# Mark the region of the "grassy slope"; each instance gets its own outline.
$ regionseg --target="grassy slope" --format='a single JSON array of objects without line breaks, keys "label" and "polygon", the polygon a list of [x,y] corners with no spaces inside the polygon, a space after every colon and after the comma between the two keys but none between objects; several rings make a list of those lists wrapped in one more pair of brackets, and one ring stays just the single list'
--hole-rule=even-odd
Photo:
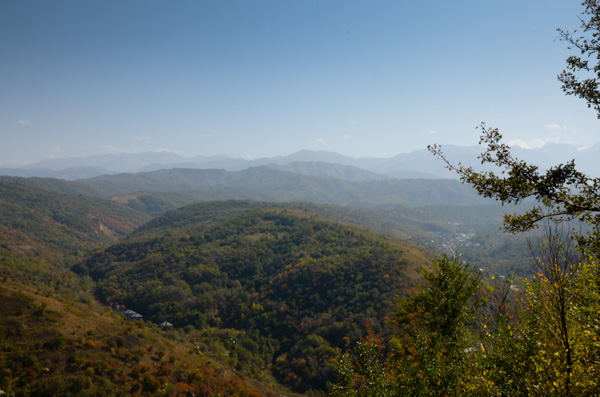
[{"label": "grassy slope", "polygon": [[59,296],[48,290],[40,290],[9,281],[0,281],[0,310],[3,320],[0,324],[0,389],[9,395],[23,396],[32,395],[96,396],[107,395],[175,395],[188,396],[194,393],[198,396],[232,395],[249,396],[293,394],[281,388],[270,388],[268,378],[259,384],[244,378],[243,373],[232,371],[205,352],[195,351],[193,339],[202,337],[197,333],[186,334],[178,330],[162,330],[154,326],[148,326],[142,322],[125,319],[121,314],[99,307],[85,306]]}]

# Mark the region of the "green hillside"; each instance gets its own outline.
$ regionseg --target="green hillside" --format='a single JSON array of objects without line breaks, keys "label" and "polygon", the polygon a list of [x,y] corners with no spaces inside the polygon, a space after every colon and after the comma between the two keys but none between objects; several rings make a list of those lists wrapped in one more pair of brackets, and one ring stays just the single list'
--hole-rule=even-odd
[{"label": "green hillside", "polygon": [[[160,373],[169,351],[173,358],[167,364],[187,362],[190,348],[197,346],[204,372],[224,375],[225,383],[214,386],[226,391],[226,384],[248,393],[251,387],[263,393],[323,395],[327,382],[336,382],[336,359],[339,353],[371,331],[390,336],[387,318],[396,304],[395,297],[405,295],[413,288],[417,267],[429,264],[431,256],[412,242],[400,242],[383,236],[425,243],[436,231],[451,231],[453,215],[463,218],[464,228],[476,227],[479,219],[497,212],[458,206],[415,207],[380,205],[357,207],[324,204],[241,201],[206,201],[226,194],[236,198],[240,191],[235,189],[177,192],[139,192],[107,199],[91,195],[100,188],[64,181],[29,178],[3,178],[0,182],[0,275],[13,289],[2,296],[17,303],[23,298],[22,310],[15,312],[7,305],[0,312],[7,320],[0,356],[15,357],[0,362],[4,371],[0,390],[66,390],[64,394],[97,394],[101,384],[111,385],[106,390],[119,390],[123,382],[115,374],[126,373],[127,394],[155,395],[157,389],[178,379]],[[144,316],[144,323],[133,323],[97,302],[118,302]],[[108,347],[129,333],[143,335],[151,343]],[[168,348],[156,326],[166,320],[175,325],[166,335],[184,348]],[[28,299],[12,292],[32,287],[43,288],[44,300],[27,293]],[[93,364],[71,364],[74,359],[63,353],[63,347]],[[104,317],[121,322],[119,326],[112,322],[90,328],[88,322]],[[200,390],[188,376],[181,389]],[[372,197],[385,193],[386,188],[374,185]],[[426,184],[410,193],[417,197],[428,190]],[[86,332],[65,333],[77,323]],[[21,346],[26,355],[12,353],[12,346]],[[491,234],[494,228],[479,225],[479,230]],[[162,353],[153,356],[152,346],[161,346]],[[274,195],[256,188],[255,195]],[[56,377],[50,378],[44,368],[49,368]],[[89,330],[96,332],[94,339],[86,336]],[[58,308],[46,311],[42,303]],[[199,199],[205,202],[183,206]],[[101,335],[92,329],[103,329]]]},{"label": "green hillside", "polygon": [[24,187],[28,187],[61,194],[72,195],[102,197],[102,192],[98,191],[92,186],[85,186],[75,181],[68,181],[61,179],[53,178],[31,177],[18,177],[0,176],[0,183],[4,183],[14,185],[19,185]]},{"label": "green hillside", "polygon": [[203,396],[232,395],[249,397],[276,394],[267,387],[261,391],[247,384],[239,375],[195,351],[193,342],[175,330],[163,330],[139,321],[130,321],[120,314],[91,306],[85,306],[45,291],[6,281],[0,281],[0,366],[0,394],[13,396],[94,396],[138,395],[145,396]]},{"label": "green hillside", "polygon": [[[510,269],[524,275],[530,273],[530,255],[527,240],[533,236],[507,234],[500,231],[504,214],[508,211],[518,211],[520,207],[508,208],[497,203],[488,202],[480,205],[410,205],[382,205],[363,207],[345,206],[330,204],[295,203],[291,204],[333,220],[362,227],[383,235],[424,246],[434,251],[447,253],[460,252],[464,259],[492,271],[497,275],[504,274]],[[218,192],[186,192],[145,192],[113,197],[112,200],[125,204],[137,210],[157,216],[169,210],[197,202],[208,202],[216,199],[237,198],[235,191],[229,191],[227,196],[223,196]],[[284,208],[285,204],[273,204]]]},{"label": "green hillside", "polygon": [[530,257],[525,236],[515,236],[498,233],[504,213],[518,210],[483,201],[469,187],[452,180],[382,180],[358,182],[304,175],[264,166],[241,171],[176,169],[134,174],[109,175],[87,180],[69,182],[46,178],[7,178],[22,184],[43,189],[81,195],[101,195],[120,194],[110,197],[111,201],[123,204],[136,211],[155,217],[169,210],[194,203],[221,200],[244,200],[278,202],[304,202],[310,209],[330,218],[361,226],[388,236],[425,245],[434,251],[450,253],[461,252],[464,258],[500,275],[511,269],[522,275],[529,273]]},{"label": "green hillside", "polygon": [[114,245],[74,268],[78,273],[90,275],[97,283],[98,296],[105,302],[117,301],[144,315],[147,320],[155,322],[169,321],[179,327],[193,326],[198,329],[216,329],[232,338],[229,342],[230,362],[235,368],[258,375],[266,368],[282,382],[300,392],[325,390],[326,382],[334,380],[335,357],[346,344],[345,337],[355,340],[365,335],[366,327],[385,331],[384,319],[394,304],[393,298],[410,288],[415,267],[428,262],[424,254],[360,229],[335,223],[298,209],[243,202],[222,202],[196,205],[169,212],[151,222],[130,238]]},{"label": "green hillside", "polygon": [[149,219],[148,215],[138,212],[126,206],[109,200],[85,196],[57,193],[23,185],[18,180],[0,181],[0,275],[23,281],[41,280],[57,287],[71,288],[72,278],[67,272],[70,265],[88,255],[92,250],[101,249],[118,240]]},{"label": "green hillside", "polygon": [[280,202],[285,201],[295,201],[360,206],[399,205],[458,205],[475,204],[485,202],[474,191],[454,180],[401,180],[391,179],[349,182],[339,179],[299,174],[263,166],[240,171],[184,169],[173,169],[133,174],[106,175],[73,182],[83,189],[92,192],[98,192],[105,197],[119,196],[140,192],[157,192],[194,191],[213,194],[213,199],[245,199]]}]

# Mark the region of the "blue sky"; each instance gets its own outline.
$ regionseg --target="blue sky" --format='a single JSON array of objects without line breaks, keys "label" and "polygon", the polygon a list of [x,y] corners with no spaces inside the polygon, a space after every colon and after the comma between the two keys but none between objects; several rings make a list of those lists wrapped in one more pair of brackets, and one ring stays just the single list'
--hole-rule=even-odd
[{"label": "blue sky", "polygon": [[285,155],[303,149],[335,151],[350,156],[387,157],[424,148],[430,143],[474,145],[479,141],[476,127],[481,121],[500,129],[506,139],[535,147],[550,141],[587,146],[600,141],[600,122],[581,100],[564,95],[556,78],[569,54],[566,43],[559,41],[556,28],[576,29],[581,8],[578,1],[528,0],[335,1],[331,0],[160,1],[140,0],[116,1],[18,1],[0,1],[0,164],[22,164],[55,157],[80,157],[94,154],[170,150],[185,156],[231,153],[254,157]]}]

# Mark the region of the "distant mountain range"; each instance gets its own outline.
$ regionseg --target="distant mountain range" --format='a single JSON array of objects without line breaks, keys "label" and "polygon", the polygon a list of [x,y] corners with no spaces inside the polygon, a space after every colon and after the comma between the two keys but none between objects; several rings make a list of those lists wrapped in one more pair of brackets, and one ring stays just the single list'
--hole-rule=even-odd
[{"label": "distant mountain range", "polygon": [[172,169],[132,174],[128,173],[98,176],[93,178],[71,181],[49,178],[34,178],[0,177],[0,181],[22,184],[55,192],[108,198],[109,197],[124,196],[121,201],[126,202],[136,197],[147,201],[145,193],[158,194],[169,202],[173,200],[173,195],[179,197],[176,201],[181,205],[199,201],[240,199],[247,200],[277,202],[307,202],[365,207],[394,206],[398,205],[411,206],[438,205],[473,205],[487,203],[487,200],[477,195],[473,189],[455,180],[413,179],[400,180],[391,178],[359,181],[348,181],[335,178],[300,174],[267,166],[259,166],[240,171],[185,169]]},{"label": "distant mountain range", "polygon": [[[248,159],[226,155],[210,156],[199,156],[188,158],[169,152],[151,152],[135,154],[116,154],[96,155],[87,157],[45,160],[29,165],[16,168],[0,168],[0,175],[28,177],[49,177],[70,180],[92,178],[100,175],[157,171],[163,169],[183,168],[202,169],[220,169],[228,171],[241,171],[249,168],[268,165],[273,168],[306,175],[335,178],[350,181],[380,180],[386,178],[409,179],[453,179],[457,176],[444,168],[444,163],[425,149],[386,158],[358,158],[346,156],[334,152],[302,150],[291,155],[256,159]],[[575,159],[580,169],[594,176],[600,176],[600,145],[596,145],[584,150],[578,150],[575,145],[548,144],[541,148],[533,149],[513,148],[513,155],[534,163],[543,169]],[[449,145],[442,147],[449,159],[457,163],[478,166],[477,156],[483,148],[477,146],[467,147]]]}]

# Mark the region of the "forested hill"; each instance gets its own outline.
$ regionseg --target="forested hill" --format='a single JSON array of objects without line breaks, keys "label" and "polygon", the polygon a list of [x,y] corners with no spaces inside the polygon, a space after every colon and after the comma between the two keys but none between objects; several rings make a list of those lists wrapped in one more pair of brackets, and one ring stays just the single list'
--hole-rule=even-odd
[{"label": "forested hill", "polygon": [[258,201],[296,201],[359,206],[394,205],[468,205],[486,202],[471,189],[454,180],[406,180],[391,179],[349,182],[339,179],[299,174],[263,166],[240,171],[181,169],[174,169],[134,174],[107,175],[73,182],[83,188],[100,193],[106,197],[142,192],[195,191],[211,194],[213,200],[224,199],[248,199]]},{"label": "forested hill", "polygon": [[353,340],[365,335],[367,326],[379,331],[385,328],[384,319],[394,305],[394,297],[405,293],[411,286],[415,267],[426,264],[428,259],[424,253],[358,228],[332,222],[296,208],[244,202],[203,203],[169,212],[146,226],[142,232],[114,245],[74,268],[77,272],[90,275],[97,283],[97,291],[103,302],[117,301],[144,315],[145,319],[156,322],[169,321],[177,327],[192,326],[199,329],[216,329],[219,335],[230,335],[232,340],[225,345],[232,364],[240,370],[257,373],[267,367],[283,383],[300,392],[325,389],[326,382],[334,380],[336,348],[344,348],[346,336]]},{"label": "forested hill", "polygon": [[101,197],[104,195],[92,186],[85,186],[77,182],[54,178],[30,177],[0,176],[0,183],[28,187],[60,194]]},{"label": "forested hill", "polygon": [[352,166],[348,165],[334,164],[318,161],[297,161],[284,164],[278,164],[274,163],[265,165],[265,167],[269,168],[282,170],[304,175],[311,175],[343,180],[348,181],[363,181],[387,179],[393,179],[389,176],[379,174]]},{"label": "forested hill", "polygon": [[[283,203],[261,202],[245,200],[226,200],[220,201],[199,202],[172,210],[154,218],[133,231],[130,236],[138,236],[143,234],[174,233],[183,233],[196,228],[200,225],[204,227],[211,223],[219,222],[251,210],[273,208],[297,210],[309,213],[314,217],[318,216],[336,222],[358,226],[384,234],[384,225],[379,230],[369,226],[369,220],[379,225],[380,219],[374,219],[374,212],[368,209],[363,209],[333,205],[323,205],[308,203]],[[402,228],[401,224],[397,226],[398,230]]]},{"label": "forested hill", "polygon": [[82,258],[94,249],[101,249],[116,241],[149,219],[148,215],[138,212],[124,205],[109,200],[86,196],[58,193],[20,184],[18,179],[0,180],[0,272],[5,275],[10,274],[18,280],[19,274],[31,277],[45,277],[67,269],[67,264]]},{"label": "forested hill", "polygon": [[[0,177],[0,182],[15,184],[62,194],[109,198],[154,216],[170,209],[200,201],[229,200],[246,200],[276,202],[306,202],[360,207],[450,205],[476,205],[487,203],[471,189],[455,180],[410,179],[346,180],[330,176],[304,175],[315,170],[295,167],[284,170],[271,166],[262,166],[239,171],[184,169],[173,169],[131,174],[104,175],[89,179],[70,181],[48,178]],[[355,179],[361,179],[361,175],[354,175]]]}]

